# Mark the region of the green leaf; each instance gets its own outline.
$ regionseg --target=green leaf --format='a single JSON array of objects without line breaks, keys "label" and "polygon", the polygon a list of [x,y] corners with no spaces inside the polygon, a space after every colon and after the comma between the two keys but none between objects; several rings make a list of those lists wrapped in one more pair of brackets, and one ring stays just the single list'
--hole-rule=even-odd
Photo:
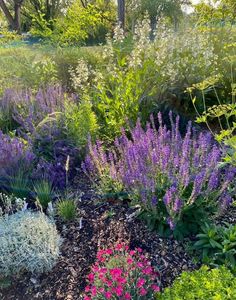
[{"label": "green leaf", "polygon": [[206,244],[208,244],[208,240],[206,239],[202,239],[204,240],[200,240],[195,243],[194,242],[194,247],[198,247],[202,246]]}]

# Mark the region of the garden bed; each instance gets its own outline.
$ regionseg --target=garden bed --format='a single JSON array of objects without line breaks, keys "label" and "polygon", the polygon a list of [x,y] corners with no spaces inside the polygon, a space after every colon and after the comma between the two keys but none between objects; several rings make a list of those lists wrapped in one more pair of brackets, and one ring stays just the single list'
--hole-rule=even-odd
[{"label": "garden bed", "polygon": [[[78,205],[79,216],[75,221],[65,224],[58,220],[57,226],[63,238],[63,244],[61,248],[61,255],[57,264],[52,271],[39,277],[25,276],[20,280],[14,281],[11,287],[1,292],[2,300],[13,300],[49,299],[53,300],[58,299],[82,299],[82,294],[86,284],[86,276],[89,272],[91,266],[95,261],[98,248],[104,247],[108,247],[119,241],[127,241],[131,248],[140,247],[149,254],[154,265],[158,266],[161,272],[161,277],[162,287],[169,285],[173,282],[174,278],[180,274],[183,270],[191,270],[197,267],[186,252],[183,243],[170,239],[160,238],[155,232],[151,232],[143,222],[136,218],[131,219],[134,211],[125,204],[98,203],[96,193],[91,189],[87,183],[80,178],[79,180],[83,194]],[[80,230],[81,224],[82,217],[82,227]]]}]

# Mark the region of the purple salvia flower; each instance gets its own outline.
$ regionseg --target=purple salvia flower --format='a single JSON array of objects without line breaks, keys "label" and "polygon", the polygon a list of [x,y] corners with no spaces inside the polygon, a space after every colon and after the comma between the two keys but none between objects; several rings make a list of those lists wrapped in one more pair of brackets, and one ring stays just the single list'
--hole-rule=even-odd
[{"label": "purple salvia flower", "polygon": [[156,207],[157,203],[157,201],[158,201],[156,196],[154,195],[153,194],[151,202],[152,206]]},{"label": "purple salvia flower", "polygon": [[[111,177],[119,181],[130,194],[135,194],[135,198],[142,200],[142,206],[148,210],[150,203],[153,203],[153,196],[157,190],[164,194],[163,201],[167,208],[167,216],[172,218],[177,213],[181,216],[181,210],[188,205],[191,205],[201,197],[212,199],[217,191],[219,198],[232,186],[235,177],[236,171],[228,166],[222,170],[217,167],[221,160],[222,152],[209,134],[203,132],[193,136],[191,124],[188,125],[187,133],[182,137],[179,131],[179,117],[177,117],[175,123],[171,119],[172,132],[168,131],[163,124],[161,113],[158,116],[159,126],[156,130],[154,126],[147,125],[146,132],[142,127],[139,120],[137,125],[131,132],[131,139],[129,139],[124,130],[120,139],[116,139],[114,151],[105,152],[102,148],[98,151],[97,147],[89,147],[89,156],[92,161],[87,169],[94,168],[94,170],[89,171],[95,178],[101,176],[109,168]],[[185,191],[186,189],[191,189],[186,195]],[[216,205],[219,200],[215,197]],[[185,196],[190,193],[192,196]]]},{"label": "purple salvia flower", "polygon": [[169,225],[171,230],[174,230],[176,226],[176,225],[171,217],[168,217],[167,221]]},{"label": "purple salvia flower", "polygon": [[178,213],[180,210],[183,204],[182,200],[180,198],[176,197],[174,203],[173,209],[174,213]]}]

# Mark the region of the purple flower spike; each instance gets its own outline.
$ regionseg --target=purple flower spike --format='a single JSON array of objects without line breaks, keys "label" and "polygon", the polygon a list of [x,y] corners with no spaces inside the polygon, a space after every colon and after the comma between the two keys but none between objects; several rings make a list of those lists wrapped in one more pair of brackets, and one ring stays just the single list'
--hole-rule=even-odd
[{"label": "purple flower spike", "polygon": [[[189,206],[201,204],[203,198],[205,202],[212,203],[214,207],[221,203],[225,206],[230,204],[230,197],[229,190],[235,192],[235,183],[236,169],[228,166],[219,169],[219,166],[223,153],[209,133],[202,132],[198,135],[196,131],[193,134],[192,123],[188,124],[187,131],[184,137],[181,136],[179,129],[179,117],[174,121],[170,112],[171,131],[168,131],[163,122],[162,116],[159,112],[158,117],[159,125],[157,130],[152,119],[152,126],[148,123],[145,131],[142,127],[139,119],[136,126],[131,130],[130,139],[123,130],[121,137],[116,139],[114,148],[111,151],[99,150],[95,147],[90,146],[90,152],[85,161],[86,172],[97,182],[102,182],[102,188],[110,189],[110,182],[116,182],[118,187],[123,191],[128,192],[131,200],[138,200],[143,210],[150,211],[155,207],[155,214],[162,217],[165,223],[167,219],[171,229],[179,221],[185,208]],[[110,179],[106,182],[104,179],[109,169]],[[163,213],[163,203],[165,211]]]}]

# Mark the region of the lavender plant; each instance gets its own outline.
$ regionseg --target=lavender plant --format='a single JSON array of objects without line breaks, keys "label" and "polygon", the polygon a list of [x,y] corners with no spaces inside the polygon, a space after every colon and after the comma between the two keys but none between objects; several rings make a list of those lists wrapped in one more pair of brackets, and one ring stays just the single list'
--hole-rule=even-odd
[{"label": "lavender plant", "polygon": [[11,137],[7,134],[3,134],[1,130],[0,131],[0,176],[5,176],[10,173],[9,172],[13,170],[17,170],[19,168],[20,164],[24,164],[25,169],[31,165],[35,157],[33,153],[32,154],[31,146],[19,138],[15,137]]},{"label": "lavender plant", "polygon": [[[82,112],[74,94],[66,94],[61,87],[57,85],[52,85],[45,88],[42,88],[35,92],[28,90],[6,90],[0,101],[0,108],[4,113],[2,123],[0,115],[0,125],[2,124],[5,131],[16,130],[17,135],[21,137],[22,142],[32,145],[32,150],[36,157],[34,168],[31,178],[35,180],[41,180],[45,178],[53,183],[53,186],[61,189],[65,187],[65,171],[64,167],[68,154],[70,157],[70,176],[73,175],[80,156],[82,143],[86,144],[88,132],[84,132],[90,128],[87,116],[82,116]],[[80,113],[80,122],[67,113],[68,109],[73,104],[74,109]],[[75,141],[80,138],[80,148],[76,147]],[[76,130],[72,130],[74,127],[76,121],[77,123]],[[85,128],[84,124],[89,125]],[[75,119],[74,123],[71,121]]]},{"label": "lavender plant", "polygon": [[89,144],[89,153],[83,165],[84,170],[97,184],[103,193],[120,193],[126,191],[129,195],[132,204],[139,205],[141,209],[141,214],[153,228],[157,227],[160,233],[168,234],[173,231],[176,238],[197,231],[203,220],[208,221],[213,213],[219,213],[231,203],[231,187],[236,174],[236,168],[230,167],[221,170],[218,165],[222,156],[222,152],[209,133],[196,134],[190,122],[185,136],[181,137],[179,130],[179,117],[174,121],[170,112],[170,118],[173,130],[168,131],[162,121],[161,113],[158,115],[159,123],[158,129],[148,123],[146,130],[141,128],[140,120],[132,131],[130,140],[124,130],[121,137],[116,139],[114,150],[107,151],[103,149],[101,142],[97,142],[95,145]]}]

